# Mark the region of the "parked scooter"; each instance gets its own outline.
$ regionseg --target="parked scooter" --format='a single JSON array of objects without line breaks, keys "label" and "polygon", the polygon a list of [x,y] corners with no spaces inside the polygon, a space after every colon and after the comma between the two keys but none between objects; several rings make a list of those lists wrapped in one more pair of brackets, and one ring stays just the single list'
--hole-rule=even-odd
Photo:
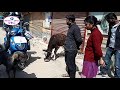
[{"label": "parked scooter", "polygon": [[10,39],[10,45],[8,51],[8,53],[12,56],[13,60],[13,62],[16,66],[18,68],[22,70],[26,67],[26,63],[28,59],[29,61],[29,56],[27,52],[29,49],[27,48],[31,46],[30,45],[29,40],[33,38],[29,31],[28,31],[25,29],[26,25],[30,24],[28,23],[24,23],[23,26],[21,24],[17,24],[21,22],[20,21],[19,18],[18,18],[14,16],[9,16],[4,19],[4,23],[12,27],[13,28],[7,28],[8,30],[5,38],[4,39],[4,43],[5,47],[7,43],[6,44],[7,40],[7,35],[9,35]]}]

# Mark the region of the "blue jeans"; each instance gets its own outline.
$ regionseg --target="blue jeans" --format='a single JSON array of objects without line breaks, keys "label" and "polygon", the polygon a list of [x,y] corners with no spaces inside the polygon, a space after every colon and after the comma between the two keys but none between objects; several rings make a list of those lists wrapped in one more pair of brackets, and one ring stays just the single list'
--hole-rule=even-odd
[{"label": "blue jeans", "polygon": [[111,58],[114,53],[114,50],[108,47],[106,51],[106,53],[104,59],[106,66],[104,67],[100,67],[100,70],[102,74],[109,74],[110,72],[110,66],[112,63],[112,62]]},{"label": "blue jeans", "polygon": [[115,50],[111,48],[108,47],[106,51],[106,54],[104,59],[106,66],[102,68],[101,67],[101,72],[107,72],[105,73],[110,74],[111,70],[110,69],[110,65],[113,63],[111,59],[111,58],[114,53],[115,59],[115,73],[114,74],[116,78],[120,78],[120,50]]},{"label": "blue jeans", "polygon": [[120,78],[120,50],[117,50],[115,53],[115,76],[116,78]]}]

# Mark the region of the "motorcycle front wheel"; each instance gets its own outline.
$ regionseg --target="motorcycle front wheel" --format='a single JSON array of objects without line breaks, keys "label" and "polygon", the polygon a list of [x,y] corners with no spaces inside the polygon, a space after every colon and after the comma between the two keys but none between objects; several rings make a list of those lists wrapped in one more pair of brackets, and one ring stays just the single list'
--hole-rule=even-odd
[{"label": "motorcycle front wheel", "polygon": [[27,65],[26,66],[28,59],[29,61],[30,55],[29,57],[28,53],[25,53],[25,60],[21,62],[21,59],[18,63],[18,67],[20,71],[21,70],[25,69]]}]

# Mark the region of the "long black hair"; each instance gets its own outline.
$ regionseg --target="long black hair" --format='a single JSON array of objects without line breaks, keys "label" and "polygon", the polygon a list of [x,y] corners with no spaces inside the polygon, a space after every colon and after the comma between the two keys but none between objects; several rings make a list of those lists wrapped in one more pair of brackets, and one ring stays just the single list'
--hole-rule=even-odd
[{"label": "long black hair", "polygon": [[95,26],[101,23],[100,20],[99,22],[95,16],[89,16],[85,18],[84,22],[87,22],[94,25]]}]

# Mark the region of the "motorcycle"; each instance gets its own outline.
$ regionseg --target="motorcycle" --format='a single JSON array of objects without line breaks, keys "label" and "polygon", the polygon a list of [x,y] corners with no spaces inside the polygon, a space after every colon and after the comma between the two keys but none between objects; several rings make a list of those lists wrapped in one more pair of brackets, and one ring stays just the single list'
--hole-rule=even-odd
[{"label": "motorcycle", "polygon": [[[13,23],[13,19],[10,24],[10,22],[9,22],[9,25],[8,23],[8,22],[5,23],[8,24],[8,25],[12,26],[11,30],[10,28],[7,29],[9,29],[7,33],[5,38],[4,39],[4,43],[5,47],[7,43],[6,44],[7,40],[7,35],[11,36],[10,37],[10,46],[7,52],[12,56],[13,56],[14,60],[14,62],[17,67],[18,68],[22,70],[26,67],[26,63],[28,59],[29,61],[29,57],[30,57],[27,52],[29,50],[28,47],[30,47],[30,42],[28,41],[34,37],[29,33],[31,32],[27,31],[25,27],[26,27],[26,25],[30,24],[28,23],[24,23],[22,27],[21,23],[19,26],[20,21],[19,18],[13,16],[9,16],[9,18],[17,19],[16,21],[18,20],[19,22],[15,23],[15,19]],[[11,20],[7,20],[5,18],[4,23],[5,21],[5,20],[8,21],[10,21]]]}]

